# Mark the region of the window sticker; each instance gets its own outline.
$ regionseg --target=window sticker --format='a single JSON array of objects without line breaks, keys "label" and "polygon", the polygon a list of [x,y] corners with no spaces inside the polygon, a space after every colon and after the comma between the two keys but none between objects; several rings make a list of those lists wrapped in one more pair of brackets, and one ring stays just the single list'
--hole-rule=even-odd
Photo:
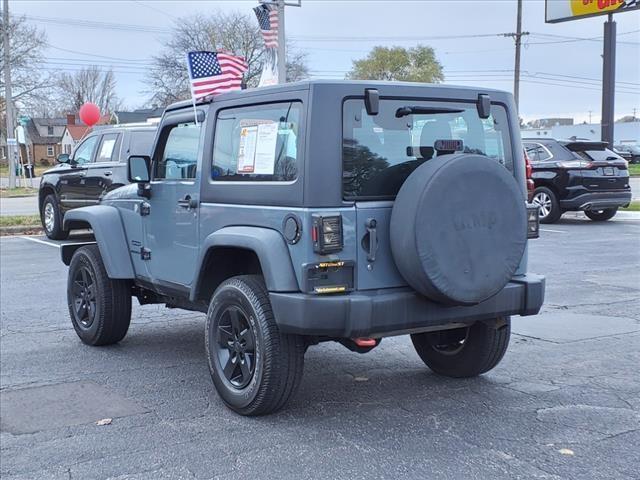
[{"label": "window sticker", "polygon": [[258,127],[257,125],[255,126],[251,126],[243,127],[240,132],[240,140],[237,163],[237,173],[254,173],[255,167],[255,151]]},{"label": "window sticker", "polygon": [[237,173],[251,173],[261,175],[273,175],[275,168],[276,147],[278,132],[278,123],[270,121],[256,120],[258,121],[246,121],[242,127],[240,133],[240,142],[237,161]]},{"label": "window sticker", "polygon": [[104,159],[109,159],[111,158],[114,147],[116,140],[114,139],[107,139],[109,140],[104,140],[102,144],[99,156],[99,158]]}]

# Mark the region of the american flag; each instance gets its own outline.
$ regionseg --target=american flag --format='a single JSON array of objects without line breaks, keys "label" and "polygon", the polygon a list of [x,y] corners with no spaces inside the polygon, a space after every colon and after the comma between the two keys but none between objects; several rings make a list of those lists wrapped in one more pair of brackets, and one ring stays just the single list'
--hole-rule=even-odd
[{"label": "american flag", "polygon": [[197,100],[210,95],[218,95],[229,91],[241,89],[241,85],[243,73],[247,71],[248,66],[244,58],[231,55],[226,53],[205,51],[188,52],[188,69],[191,82],[192,97]]},{"label": "american flag", "polygon": [[254,8],[254,9],[265,44],[266,48],[278,48],[278,11],[276,5],[268,4],[263,4]]}]

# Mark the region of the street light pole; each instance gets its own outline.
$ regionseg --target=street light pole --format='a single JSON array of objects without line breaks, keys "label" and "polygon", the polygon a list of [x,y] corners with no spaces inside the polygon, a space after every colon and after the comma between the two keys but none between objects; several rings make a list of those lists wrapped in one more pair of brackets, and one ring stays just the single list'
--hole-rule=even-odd
[{"label": "street light pole", "polygon": [[615,73],[616,39],[616,22],[613,21],[613,15],[609,14],[608,19],[604,24],[603,70],[602,105],[601,137],[602,141],[606,142],[611,146],[614,141],[614,117],[615,95]]},{"label": "street light pole", "polygon": [[9,188],[14,188],[16,185],[15,161],[17,156],[17,142],[15,136],[15,130],[12,93],[10,62],[9,14],[8,5],[8,0],[3,0],[3,20],[4,70],[5,92],[6,116],[7,149],[9,173]]}]

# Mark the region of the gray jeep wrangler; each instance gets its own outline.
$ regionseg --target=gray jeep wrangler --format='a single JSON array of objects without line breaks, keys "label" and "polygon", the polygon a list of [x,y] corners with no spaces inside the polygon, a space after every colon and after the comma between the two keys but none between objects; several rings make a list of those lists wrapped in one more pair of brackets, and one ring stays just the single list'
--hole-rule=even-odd
[{"label": "gray jeep wrangler", "polygon": [[361,354],[374,349],[385,336],[409,334],[420,359],[435,373],[453,377],[472,377],[488,371],[497,365],[508,347],[511,315],[535,315],[544,301],[544,278],[527,272],[527,241],[538,233],[537,209],[526,205],[525,165],[513,98],[506,92],[436,85],[342,81],[312,81],[230,93],[196,104],[182,101],[165,109],[151,157],[131,156],[128,162],[130,184],[112,191],[98,205],[71,210],[64,218],[64,229],[91,227],[96,242],[62,245],[62,260],[69,266],[68,303],[72,323],[83,343],[106,346],[124,339],[130,323],[132,296],[142,304],[156,303],[206,313],[206,349],[211,377],[221,398],[232,410],[245,415],[269,414],[284,406],[300,384],[306,348],[320,342],[334,340]]}]

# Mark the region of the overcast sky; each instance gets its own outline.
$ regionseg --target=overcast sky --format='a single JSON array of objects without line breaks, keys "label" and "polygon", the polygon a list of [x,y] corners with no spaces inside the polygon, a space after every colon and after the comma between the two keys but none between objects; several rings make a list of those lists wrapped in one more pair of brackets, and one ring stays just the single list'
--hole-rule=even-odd
[{"label": "overcast sky", "polygon": [[[429,0],[425,1],[321,0],[302,0],[302,8],[286,7],[286,32],[298,49],[307,52],[310,69],[316,78],[343,78],[353,59],[362,58],[375,45],[397,45],[409,47],[420,43],[432,46],[444,68],[445,83],[483,86],[513,91],[514,41],[497,35],[515,31],[516,15],[516,0]],[[116,74],[118,93],[130,108],[144,104],[149,95],[144,93],[145,65],[153,55],[159,52],[171,26],[183,16],[208,13],[215,10],[251,12],[257,1],[152,1],[148,0],[92,1],[10,1],[11,14],[24,14],[46,33],[51,47],[47,52],[47,69],[77,70],[93,60],[104,66],[112,65]],[[600,80],[602,73],[602,36],[604,16],[556,24],[544,24],[544,0],[525,0],[523,10],[523,30],[532,33],[525,38],[522,56],[521,115],[528,119],[555,116],[573,116],[579,121],[588,120],[591,110],[593,123],[599,121],[601,105]],[[618,35],[616,85],[616,118],[632,114],[634,108],[640,109],[640,11],[616,14]],[[122,29],[112,25],[81,24],[73,25],[56,23],[56,19],[128,25]],[[440,38],[454,35],[479,35],[473,38]],[[590,41],[575,41],[575,37],[598,38]]]}]

